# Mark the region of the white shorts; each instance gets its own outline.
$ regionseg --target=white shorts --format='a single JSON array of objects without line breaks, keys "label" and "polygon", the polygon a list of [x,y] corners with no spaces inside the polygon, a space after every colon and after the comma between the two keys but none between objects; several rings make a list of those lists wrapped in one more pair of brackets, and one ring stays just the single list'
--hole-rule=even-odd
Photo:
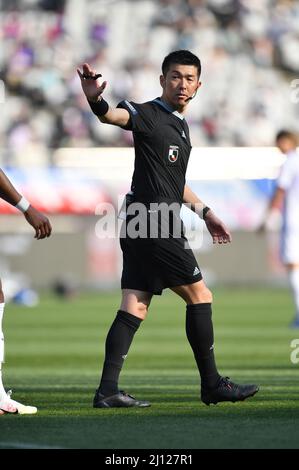
[{"label": "white shorts", "polygon": [[283,263],[288,264],[299,264],[299,227],[295,230],[289,231],[291,230],[282,231],[281,240],[280,252]]}]

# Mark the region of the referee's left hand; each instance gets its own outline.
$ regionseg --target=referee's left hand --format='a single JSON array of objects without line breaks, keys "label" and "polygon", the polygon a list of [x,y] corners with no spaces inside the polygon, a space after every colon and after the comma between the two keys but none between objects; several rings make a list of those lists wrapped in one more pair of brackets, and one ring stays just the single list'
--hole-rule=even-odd
[{"label": "referee's left hand", "polygon": [[107,85],[107,82],[100,83],[96,77],[101,77],[101,74],[96,74],[96,71],[92,69],[88,63],[84,63],[82,69],[82,73],[78,67],[77,72],[80,78],[83,91],[87,99],[91,101],[97,102],[100,98]]},{"label": "referee's left hand", "polygon": [[213,243],[224,244],[229,243],[232,241],[232,237],[230,233],[227,228],[222,221],[218,218],[216,216],[212,211],[213,210],[209,210],[207,214],[206,213],[205,221],[207,228],[211,235],[213,240]]}]

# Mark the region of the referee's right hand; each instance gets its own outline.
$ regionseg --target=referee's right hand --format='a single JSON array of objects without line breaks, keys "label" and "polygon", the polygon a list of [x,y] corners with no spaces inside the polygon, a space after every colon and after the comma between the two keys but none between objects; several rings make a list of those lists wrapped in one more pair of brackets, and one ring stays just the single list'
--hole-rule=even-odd
[{"label": "referee's right hand", "polygon": [[96,102],[99,101],[101,95],[106,87],[107,83],[105,80],[101,85],[99,82],[99,80],[94,78],[98,74],[85,62],[82,67],[83,71],[82,73],[78,67],[77,72],[81,81],[82,88],[85,95],[88,100]]}]

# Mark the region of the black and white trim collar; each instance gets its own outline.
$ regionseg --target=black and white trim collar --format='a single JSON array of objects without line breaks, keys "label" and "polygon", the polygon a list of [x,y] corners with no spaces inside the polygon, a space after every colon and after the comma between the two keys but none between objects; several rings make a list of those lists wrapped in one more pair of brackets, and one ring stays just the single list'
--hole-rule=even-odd
[{"label": "black and white trim collar", "polygon": [[163,101],[162,100],[161,98],[157,98],[152,101],[152,102],[156,103],[162,107],[170,113],[174,115],[180,119],[183,120],[185,119],[183,115],[176,110],[173,110],[173,109],[170,105]]}]

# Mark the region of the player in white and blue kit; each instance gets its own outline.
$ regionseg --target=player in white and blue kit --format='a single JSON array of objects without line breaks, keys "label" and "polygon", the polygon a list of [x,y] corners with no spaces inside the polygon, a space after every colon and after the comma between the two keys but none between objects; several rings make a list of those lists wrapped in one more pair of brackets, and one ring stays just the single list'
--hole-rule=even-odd
[{"label": "player in white and blue kit", "polygon": [[289,280],[292,290],[295,306],[295,317],[290,327],[299,328],[299,153],[297,152],[298,138],[294,133],[285,130],[281,130],[276,137],[276,144],[280,151],[286,155],[286,160],[282,166],[277,182],[276,189],[269,205],[269,214],[279,208],[282,210],[282,222],[280,252],[281,259],[287,270]]},{"label": "player in white and blue kit", "polygon": [[[4,172],[0,168],[0,197],[8,203],[20,210],[29,224],[35,229],[35,238],[39,240],[51,236],[52,227],[47,217],[32,206],[15,188]],[[7,413],[30,414],[34,414],[37,412],[37,408],[33,406],[27,406],[12,399],[11,396],[11,391],[7,393],[2,382],[2,364],[4,361],[4,336],[2,326],[5,305],[4,298],[4,294],[2,290],[1,279],[0,280],[0,416]]]}]

